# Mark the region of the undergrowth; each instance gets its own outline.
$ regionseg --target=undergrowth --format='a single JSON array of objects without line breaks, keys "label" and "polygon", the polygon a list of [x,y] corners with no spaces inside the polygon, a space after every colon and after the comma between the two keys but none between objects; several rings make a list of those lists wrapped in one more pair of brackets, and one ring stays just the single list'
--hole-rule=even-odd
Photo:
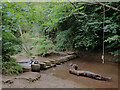
[{"label": "undergrowth", "polygon": [[2,74],[6,75],[10,75],[17,74],[18,76],[18,74],[23,72],[22,67],[18,64],[14,58],[8,58],[11,60],[9,62],[5,61],[6,62],[2,62],[0,63],[2,66]]}]

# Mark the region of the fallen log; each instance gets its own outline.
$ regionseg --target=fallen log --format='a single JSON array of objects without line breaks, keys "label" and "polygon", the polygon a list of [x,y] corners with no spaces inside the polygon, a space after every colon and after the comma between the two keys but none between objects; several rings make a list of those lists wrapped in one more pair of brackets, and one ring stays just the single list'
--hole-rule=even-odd
[{"label": "fallen log", "polygon": [[94,73],[89,71],[78,70],[78,66],[75,64],[71,64],[71,66],[69,72],[71,74],[73,74],[79,76],[83,76],[91,78],[98,80],[102,80],[106,81],[111,80],[111,77],[105,77],[99,74]]}]

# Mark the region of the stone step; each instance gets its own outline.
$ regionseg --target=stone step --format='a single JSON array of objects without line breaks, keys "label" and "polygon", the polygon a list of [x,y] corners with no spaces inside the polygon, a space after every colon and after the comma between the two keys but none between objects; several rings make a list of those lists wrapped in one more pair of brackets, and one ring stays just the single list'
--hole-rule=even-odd
[{"label": "stone step", "polygon": [[46,66],[50,66],[51,65],[51,61],[44,61],[45,64],[46,62]]},{"label": "stone step", "polygon": [[24,63],[20,64],[23,70],[23,72],[27,72],[31,71],[31,64],[27,63]]},{"label": "stone step", "polygon": [[46,68],[46,63],[40,63],[40,68],[41,70],[45,70]]},{"label": "stone step", "polygon": [[[32,63],[32,64],[28,62],[31,60],[27,59],[29,60],[22,60],[20,61],[25,63],[23,64],[24,63],[19,63],[22,67],[24,72],[28,72],[32,70],[33,71],[39,72],[40,70],[44,70],[51,67],[55,67],[57,65],[61,65],[63,63],[73,59],[77,57],[76,55],[66,55],[68,56],[64,56],[57,59],[56,60],[50,59],[44,61],[44,60],[35,64],[36,63]],[[35,59],[35,61],[36,61],[36,60]],[[37,61],[38,61],[38,60],[37,59]],[[25,64],[25,65],[24,66],[24,64]],[[29,65],[28,66],[28,64],[29,64]]]},{"label": "stone step", "polygon": [[52,67],[56,67],[56,64],[51,64]]},{"label": "stone step", "polygon": [[52,66],[46,66],[46,69],[50,68]]},{"label": "stone step", "polygon": [[31,71],[38,72],[40,72],[40,64],[32,64],[31,67]]}]

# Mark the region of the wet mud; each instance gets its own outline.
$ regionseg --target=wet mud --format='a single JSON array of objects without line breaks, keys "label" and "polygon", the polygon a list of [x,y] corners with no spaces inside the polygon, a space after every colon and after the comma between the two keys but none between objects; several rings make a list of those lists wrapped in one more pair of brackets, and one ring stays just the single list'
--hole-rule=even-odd
[{"label": "wet mud", "polygon": [[[46,70],[42,70],[39,72],[41,76],[39,79],[34,82],[30,82],[26,80],[22,79],[12,79],[13,83],[9,84],[10,83],[3,84],[5,83],[2,83],[2,87],[5,88],[118,88],[118,64],[110,62],[106,62],[103,64],[98,60],[92,58],[92,59],[88,57],[87,58],[79,57],[81,58],[74,59],[70,61],[68,61],[60,65],[58,65],[55,67],[50,68]],[[108,81],[101,81],[89,78],[88,77],[78,76],[69,73],[70,63],[76,64],[79,66],[78,70],[85,70],[90,71],[96,73],[97,73],[106,77],[112,77],[112,80]],[[29,59],[25,57],[24,58],[21,54],[20,56],[16,56],[17,60],[18,61],[22,59]],[[9,79],[15,77],[13,76],[3,76],[3,80]],[[59,56],[51,56],[47,58],[46,59],[52,59],[59,58]],[[38,57],[38,60],[46,60],[42,57]],[[25,74],[25,77],[29,75]]]}]

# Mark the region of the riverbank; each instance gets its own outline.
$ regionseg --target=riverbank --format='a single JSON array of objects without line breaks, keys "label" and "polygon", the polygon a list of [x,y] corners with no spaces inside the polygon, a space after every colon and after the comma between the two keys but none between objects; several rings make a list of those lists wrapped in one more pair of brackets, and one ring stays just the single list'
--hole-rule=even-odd
[{"label": "riverbank", "polygon": [[[58,67],[53,67],[46,70],[40,72],[41,77],[37,80],[33,82],[30,82],[26,80],[22,79],[12,79],[13,81],[14,82],[10,84],[8,83],[4,83],[2,84],[4,88],[117,88],[118,86],[118,64],[110,62],[105,62],[103,65],[100,60],[96,60],[96,58],[92,58],[85,56],[86,57],[82,57],[63,63],[65,64],[59,65],[56,66]],[[112,77],[112,80],[108,81],[102,81],[96,80],[89,78],[80,76],[76,76],[71,74],[69,74],[69,64],[72,63],[73,63],[78,65],[79,69],[83,70],[87,70],[92,72],[100,74],[107,77]],[[21,59],[27,59],[27,57],[23,57],[25,56],[19,54],[20,55],[16,56],[13,57],[17,59],[18,62]],[[3,81],[7,79],[9,79],[15,77],[15,76],[4,76],[3,74]],[[23,73],[24,74],[19,74],[25,77],[28,76],[27,74]],[[56,58],[52,56],[51,59]],[[41,58],[39,57],[38,57],[39,59]],[[19,76],[19,75],[17,76],[18,78]]]}]

